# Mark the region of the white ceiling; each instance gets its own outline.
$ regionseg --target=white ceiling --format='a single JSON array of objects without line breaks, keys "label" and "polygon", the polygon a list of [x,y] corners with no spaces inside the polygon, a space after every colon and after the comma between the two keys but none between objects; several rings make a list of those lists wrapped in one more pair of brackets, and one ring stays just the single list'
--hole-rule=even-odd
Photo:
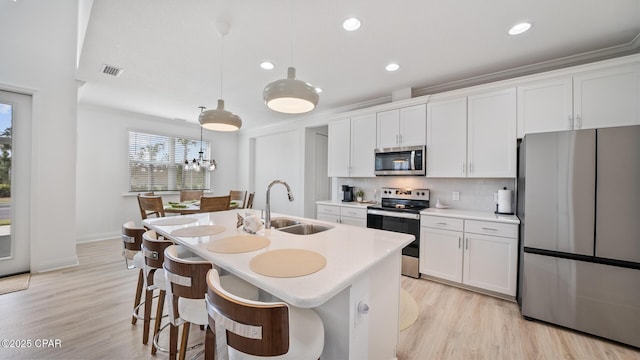
[{"label": "white ceiling", "polygon": [[[262,100],[262,90],[267,83],[285,77],[290,61],[292,43],[293,64],[297,70],[297,77],[323,89],[316,113],[360,103],[388,102],[394,90],[410,88],[416,90],[612,47],[608,53],[638,51],[640,28],[640,0],[457,0],[453,1],[419,0],[386,1],[376,0],[296,0],[293,5],[293,31],[291,31],[291,2],[286,0],[94,0],[76,77],[86,83],[80,91],[80,102],[102,105],[172,119],[180,119],[197,122],[198,106],[214,107],[220,95],[220,38],[215,24],[220,19],[231,24],[230,32],[224,39],[222,98],[226,101],[226,109],[242,117],[245,129],[296,119],[302,115],[280,114],[267,109]],[[509,36],[506,31],[514,24],[523,20],[533,22],[533,28],[522,36]],[[362,20],[361,30],[347,33],[341,28],[342,20],[354,15]],[[120,77],[112,77],[100,73],[102,63],[124,68]],[[271,60],[277,67],[267,72],[258,66],[262,60]],[[391,74],[383,69],[391,61],[400,63],[401,69]]]}]

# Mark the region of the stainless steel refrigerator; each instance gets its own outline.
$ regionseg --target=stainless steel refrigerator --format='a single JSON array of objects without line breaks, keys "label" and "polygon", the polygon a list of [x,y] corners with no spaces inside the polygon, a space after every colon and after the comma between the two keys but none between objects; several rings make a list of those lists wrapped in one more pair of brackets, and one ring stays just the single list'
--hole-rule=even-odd
[{"label": "stainless steel refrigerator", "polygon": [[517,214],[521,220],[518,300],[523,317],[552,323],[634,346],[640,348],[640,126],[623,127],[531,134],[526,135],[519,147]]}]

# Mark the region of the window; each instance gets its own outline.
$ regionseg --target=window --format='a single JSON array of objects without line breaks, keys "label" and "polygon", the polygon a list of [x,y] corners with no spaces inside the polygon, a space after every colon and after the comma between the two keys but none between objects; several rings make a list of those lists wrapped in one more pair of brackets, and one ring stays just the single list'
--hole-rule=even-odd
[{"label": "window", "polygon": [[199,158],[201,149],[205,154],[209,153],[209,143],[205,141],[152,134],[129,131],[129,157],[128,161],[129,173],[129,191],[135,192],[144,191],[175,191],[185,189],[209,189],[209,178],[205,169],[193,170],[186,168],[184,162]]}]

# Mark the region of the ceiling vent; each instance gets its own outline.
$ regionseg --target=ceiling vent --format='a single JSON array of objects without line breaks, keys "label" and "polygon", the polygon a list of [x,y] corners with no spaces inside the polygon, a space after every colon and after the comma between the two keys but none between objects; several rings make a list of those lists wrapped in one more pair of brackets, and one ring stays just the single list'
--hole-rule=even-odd
[{"label": "ceiling vent", "polygon": [[124,70],[110,65],[103,64],[101,69],[101,73],[116,77],[120,76],[123,71]]}]

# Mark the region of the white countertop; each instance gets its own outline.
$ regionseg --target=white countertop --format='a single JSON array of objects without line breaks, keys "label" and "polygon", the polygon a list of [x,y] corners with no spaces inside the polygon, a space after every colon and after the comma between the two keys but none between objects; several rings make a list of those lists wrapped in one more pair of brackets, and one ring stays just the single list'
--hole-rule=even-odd
[{"label": "white countertop", "polygon": [[419,214],[423,215],[427,215],[447,217],[466,219],[471,220],[487,221],[516,224],[520,224],[520,221],[518,217],[514,215],[510,215],[496,214],[492,212],[475,211],[454,209],[447,209],[429,208],[424,210]]},{"label": "white countertop", "polygon": [[[266,237],[272,242],[268,247],[255,251],[237,254],[223,254],[210,251],[206,248],[210,242],[230,236],[247,234],[236,228],[237,214],[244,216],[247,209],[239,209],[210,213],[193,214],[183,216],[196,218],[197,222],[185,225],[171,226],[154,226],[156,218],[143,220],[143,224],[177,243],[183,244],[202,257],[294,306],[309,308],[319,306],[349,286],[361,275],[388,256],[400,256],[402,248],[413,241],[414,235],[404,234],[332,223],[272,213],[272,218],[283,217],[292,218],[307,223],[317,223],[332,226],[330,230],[310,235],[295,235],[272,229],[259,231],[257,235]],[[276,278],[257,274],[250,269],[249,262],[256,255],[271,250],[285,248],[307,249],[322,254],[327,260],[326,266],[318,272],[306,276],[291,278]],[[213,236],[195,237],[178,237],[170,235],[173,230],[200,225],[222,225],[226,228],[224,232]],[[254,214],[259,215],[259,211],[253,210]]]},{"label": "white countertop", "polygon": [[359,202],[355,201],[351,202],[347,202],[328,200],[323,200],[319,201],[316,201],[316,204],[326,205],[341,206],[347,207],[362,208],[366,209],[368,206],[377,204],[374,202]]}]

